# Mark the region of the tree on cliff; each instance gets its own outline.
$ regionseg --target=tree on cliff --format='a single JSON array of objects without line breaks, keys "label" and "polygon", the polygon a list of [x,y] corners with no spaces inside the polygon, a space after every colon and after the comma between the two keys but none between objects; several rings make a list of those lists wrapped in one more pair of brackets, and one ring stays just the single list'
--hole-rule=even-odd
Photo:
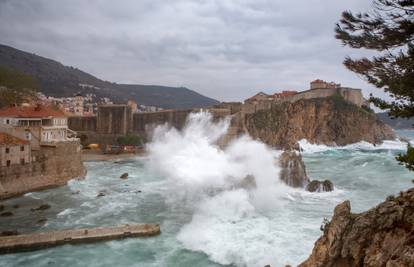
[{"label": "tree on cliff", "polygon": [[[341,40],[343,45],[358,49],[361,48],[377,51],[378,55],[371,58],[352,59],[348,56],[344,61],[344,65],[350,70],[365,78],[370,83],[390,94],[393,100],[389,101],[371,96],[370,101],[379,108],[389,110],[389,115],[393,118],[409,118],[414,117],[414,0],[373,0],[373,10],[370,12],[355,14],[349,11],[343,12],[341,20],[336,26],[335,30],[337,39]],[[397,159],[409,169],[414,171],[414,148],[409,146],[407,154],[398,156]]]}]

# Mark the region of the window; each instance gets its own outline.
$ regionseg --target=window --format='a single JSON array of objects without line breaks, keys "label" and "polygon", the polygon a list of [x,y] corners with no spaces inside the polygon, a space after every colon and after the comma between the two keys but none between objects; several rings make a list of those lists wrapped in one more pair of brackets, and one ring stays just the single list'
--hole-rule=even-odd
[{"label": "window", "polygon": [[21,146],[20,149],[20,151],[24,151],[24,146]]},{"label": "window", "polygon": [[8,148],[7,149],[6,147],[5,152],[7,155],[10,151],[10,149]]},{"label": "window", "polygon": [[20,159],[21,166],[22,165],[26,164],[25,163],[25,159],[24,158]]},{"label": "window", "polygon": [[6,161],[6,166],[9,167],[11,165],[11,161],[9,160]]},{"label": "window", "polygon": [[10,120],[8,118],[6,121],[6,124],[10,124]]}]

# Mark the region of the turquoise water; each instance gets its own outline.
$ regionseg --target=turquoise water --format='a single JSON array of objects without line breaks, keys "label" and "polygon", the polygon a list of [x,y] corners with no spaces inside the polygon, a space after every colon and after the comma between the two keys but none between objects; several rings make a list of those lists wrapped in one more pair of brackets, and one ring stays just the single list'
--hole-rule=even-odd
[{"label": "turquoise water", "polygon": [[[81,227],[107,226],[130,223],[157,223],[161,225],[162,235],[153,238],[131,239],[84,245],[68,245],[37,251],[0,256],[0,266],[192,266],[263,266],[268,263],[273,266],[296,265],[309,255],[316,240],[322,233],[319,229],[324,217],[331,217],[334,206],[344,200],[350,199],[353,212],[368,210],[389,196],[412,186],[413,175],[395,161],[394,156],[405,148],[402,144],[386,148],[366,148],[355,146],[346,148],[304,152],[303,156],[310,179],[331,179],[335,185],[335,192],[319,194],[284,188],[276,203],[271,203],[265,208],[259,208],[249,203],[249,195],[238,189],[232,189],[223,193],[211,193],[214,197],[198,202],[191,198],[173,197],[178,194],[165,175],[155,172],[149,157],[140,157],[120,162],[86,162],[88,173],[86,179],[79,181],[72,181],[66,186],[41,192],[31,193],[19,198],[1,202],[15,215],[11,217],[0,217],[0,231],[17,229],[22,233]],[[45,203],[51,204],[51,208],[42,212],[29,210]],[[125,172],[129,173],[128,180],[122,180],[118,177]],[[45,225],[37,224],[38,219],[47,218]],[[105,197],[96,197],[100,190],[105,190]],[[414,137],[413,132],[400,132],[406,136]]]}]

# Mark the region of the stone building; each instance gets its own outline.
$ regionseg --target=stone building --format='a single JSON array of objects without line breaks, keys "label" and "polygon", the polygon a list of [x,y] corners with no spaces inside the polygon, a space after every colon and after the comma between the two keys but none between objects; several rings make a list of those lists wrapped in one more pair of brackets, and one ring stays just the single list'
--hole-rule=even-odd
[{"label": "stone building", "polygon": [[131,112],[134,113],[138,112],[138,107],[136,101],[132,100],[128,100],[127,105],[131,108]]},{"label": "stone building", "polygon": [[0,132],[0,167],[10,167],[13,165],[23,165],[27,164],[31,162],[31,154],[30,145],[29,141],[15,137],[11,135],[4,133]]},{"label": "stone building", "polygon": [[320,79],[316,79],[310,83],[310,89],[336,89],[341,88],[341,84],[338,84],[334,82],[327,82]]},{"label": "stone building", "polygon": [[276,93],[271,96],[261,92],[252,97],[245,100],[242,109],[245,113],[252,113],[261,110],[270,108],[271,102],[278,101],[294,102],[299,100],[306,99],[323,98],[330,97],[335,95],[339,95],[343,97],[345,101],[347,101],[359,107],[366,105],[366,101],[363,96],[361,89],[358,89],[346,87],[342,87],[341,85],[334,82],[326,82],[322,80],[318,79],[310,82],[310,89],[301,92],[293,91],[283,91],[280,93]]},{"label": "stone building", "polygon": [[67,117],[60,109],[47,106],[38,105],[34,106],[7,107],[0,110],[0,126],[2,131],[22,139],[29,141],[33,149],[37,148],[43,143],[72,141],[71,136],[76,134],[74,132],[68,129],[67,122]]},{"label": "stone building", "polygon": [[245,100],[244,102],[248,104],[256,104],[260,102],[267,101],[273,101],[273,97],[272,96],[262,92],[260,92],[255,95]]},{"label": "stone building", "polygon": [[77,115],[82,116],[84,112],[84,100],[83,96],[79,93],[75,95],[74,100],[74,114]]},{"label": "stone building", "polygon": [[98,107],[97,132],[103,134],[116,134],[125,135],[129,133],[131,129],[132,125],[132,113],[130,105],[120,104],[111,104],[109,105],[102,105]]}]

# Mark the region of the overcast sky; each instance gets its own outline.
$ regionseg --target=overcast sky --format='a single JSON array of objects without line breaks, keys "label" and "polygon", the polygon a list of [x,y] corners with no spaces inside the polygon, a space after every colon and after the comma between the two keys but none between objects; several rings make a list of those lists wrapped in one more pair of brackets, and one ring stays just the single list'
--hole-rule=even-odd
[{"label": "overcast sky", "polygon": [[0,42],[13,47],[57,60],[66,65],[71,65],[105,80],[121,83],[153,84],[173,86],[184,86],[222,101],[241,100],[259,91],[271,93],[289,89],[303,90],[309,88],[309,81],[317,78],[338,82],[345,86],[362,88],[365,95],[379,91],[371,87],[363,80],[343,67],[342,62],[345,56],[361,56],[364,52],[343,47],[334,37],[334,27],[343,10],[366,11],[370,9],[372,0],[350,0],[344,1],[316,0],[158,0],[101,1],[83,0],[0,0]]}]

